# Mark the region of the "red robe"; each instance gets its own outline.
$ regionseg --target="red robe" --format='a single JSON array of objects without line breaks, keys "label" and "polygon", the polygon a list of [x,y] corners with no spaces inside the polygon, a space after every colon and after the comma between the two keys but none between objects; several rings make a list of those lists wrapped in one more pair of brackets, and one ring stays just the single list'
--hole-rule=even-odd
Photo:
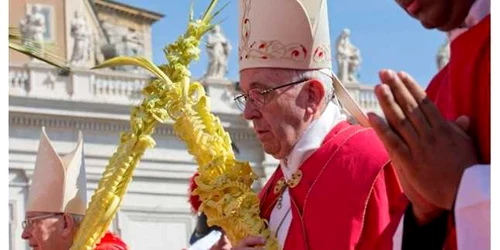
[{"label": "red robe", "polygon": [[478,152],[479,159],[479,163],[484,164],[490,164],[490,62],[490,14],[485,19],[455,39],[451,44],[451,57],[448,65],[443,68],[433,79],[427,89],[428,96],[437,106],[446,119],[454,121],[461,115],[468,115],[471,119],[471,128],[469,133],[474,141]]},{"label": "red robe", "polygon": [[[451,57],[449,62],[432,80],[427,89],[427,94],[430,100],[434,102],[445,118],[451,121],[455,121],[460,115],[466,115],[470,117],[471,121],[471,126],[468,132],[474,142],[480,164],[490,164],[490,76],[490,14],[483,20],[455,39],[451,44]],[[453,212],[449,212],[448,227],[448,236],[446,240],[444,249],[449,250],[457,249],[456,232],[454,225],[454,219]]]},{"label": "red robe", "polygon": [[128,250],[127,246],[119,237],[108,231],[96,246],[95,250]]},{"label": "red robe", "polygon": [[[469,133],[474,141],[480,164],[490,164],[490,117],[490,56],[491,52],[490,45],[490,14],[479,23],[455,39],[451,44],[451,57],[448,65],[439,72],[434,78],[427,89],[427,93],[429,97],[437,106],[446,119],[454,121],[461,115],[468,115],[471,119],[471,125]],[[450,212],[449,234],[445,249],[457,249],[456,242],[456,233],[453,221],[453,213]]]},{"label": "red robe", "polygon": [[[395,215],[399,215],[407,204],[394,171],[389,163],[389,158],[382,144],[372,129],[350,125],[346,122],[342,122],[334,127],[325,138],[321,147],[310,156],[300,167],[303,174],[302,178],[297,186],[289,189],[292,207],[292,221],[287,235],[284,250],[299,249],[381,249],[381,236],[391,226],[397,225],[398,220],[393,220]],[[261,216],[268,220],[279,196],[274,193],[274,187],[283,174],[279,167],[266,184],[260,193],[261,205]],[[387,247],[382,249],[391,249]]]}]

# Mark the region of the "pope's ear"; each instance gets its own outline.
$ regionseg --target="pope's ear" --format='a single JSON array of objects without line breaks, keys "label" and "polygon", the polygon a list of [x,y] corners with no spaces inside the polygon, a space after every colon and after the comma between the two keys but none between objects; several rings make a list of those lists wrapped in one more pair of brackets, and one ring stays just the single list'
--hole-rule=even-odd
[{"label": "pope's ear", "polygon": [[68,214],[63,214],[62,219],[62,224],[63,222],[62,229],[62,235],[65,237],[72,237],[72,233],[76,228],[75,229],[76,225],[75,219],[70,215]]},{"label": "pope's ear", "polygon": [[319,80],[315,79],[310,79],[312,80],[309,80],[307,84],[308,84],[307,92],[308,96],[307,106],[311,109],[311,112],[316,113],[316,112],[319,108],[323,102],[326,93],[323,85]]}]

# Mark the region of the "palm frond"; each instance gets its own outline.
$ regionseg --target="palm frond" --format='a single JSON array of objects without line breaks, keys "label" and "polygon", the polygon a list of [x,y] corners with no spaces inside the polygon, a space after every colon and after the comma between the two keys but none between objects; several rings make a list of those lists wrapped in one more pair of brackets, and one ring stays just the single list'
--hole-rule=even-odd
[{"label": "palm frond", "polygon": [[160,79],[165,81],[170,84],[172,83],[169,77],[157,66],[147,59],[143,57],[118,56],[110,59],[92,68],[93,69],[98,69],[110,67],[123,66],[132,65],[140,67],[150,72]]},{"label": "palm frond", "polygon": [[212,14],[211,14],[218,1],[219,0],[212,0],[204,13],[202,18],[202,22],[207,23],[212,19]]},{"label": "palm frond", "polygon": [[221,12],[222,11],[228,6],[229,2],[227,2],[227,3],[223,5],[223,6],[213,13],[208,21],[211,22],[212,22],[214,18],[218,16]]},{"label": "palm frond", "polygon": [[190,22],[194,20],[194,0],[191,0],[189,12],[189,19],[188,21]]},{"label": "palm frond", "polygon": [[9,48],[13,50],[34,58],[66,71],[70,70],[65,59],[60,56],[56,53],[62,49],[49,43],[41,43],[37,41],[23,39],[22,35],[18,27],[9,27]]}]

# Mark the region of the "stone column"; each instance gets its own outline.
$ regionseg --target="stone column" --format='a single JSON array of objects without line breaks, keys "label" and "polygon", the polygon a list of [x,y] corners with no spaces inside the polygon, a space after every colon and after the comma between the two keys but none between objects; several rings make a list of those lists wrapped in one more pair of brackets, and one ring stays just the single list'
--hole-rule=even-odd
[{"label": "stone column", "polygon": [[92,100],[93,96],[92,91],[92,87],[94,80],[95,75],[89,70],[81,68],[72,68],[70,76],[70,79],[68,83],[68,91],[70,95],[72,100],[79,101],[88,101]]}]

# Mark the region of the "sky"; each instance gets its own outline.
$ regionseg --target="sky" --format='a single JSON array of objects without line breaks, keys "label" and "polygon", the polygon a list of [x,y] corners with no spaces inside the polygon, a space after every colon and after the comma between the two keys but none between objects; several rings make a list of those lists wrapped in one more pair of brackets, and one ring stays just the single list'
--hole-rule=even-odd
[{"label": "sky", "polygon": [[[439,47],[447,41],[445,34],[438,31],[424,29],[418,21],[411,18],[392,0],[328,0],[330,31],[333,54],[335,40],[345,27],[351,30],[351,42],[360,49],[362,60],[359,72],[359,79],[362,84],[374,85],[379,83],[378,72],[382,69],[404,70],[414,77],[423,87],[427,86],[433,75],[437,73],[436,56]],[[154,24],[152,29],[153,45],[153,60],[157,65],[166,62],[162,49],[165,45],[174,41],[186,28],[191,0],[117,0],[123,3],[161,13],[166,16]],[[216,21],[222,21],[221,26],[223,32],[232,45],[228,66],[228,78],[232,80],[238,80],[237,46],[238,42],[238,10],[239,0],[219,0],[218,7],[228,4]],[[199,61],[192,64],[190,69],[194,78],[199,78],[205,73],[208,63],[206,52],[202,43],[202,53]],[[195,16],[200,16],[210,1],[206,0],[194,0]]]}]

